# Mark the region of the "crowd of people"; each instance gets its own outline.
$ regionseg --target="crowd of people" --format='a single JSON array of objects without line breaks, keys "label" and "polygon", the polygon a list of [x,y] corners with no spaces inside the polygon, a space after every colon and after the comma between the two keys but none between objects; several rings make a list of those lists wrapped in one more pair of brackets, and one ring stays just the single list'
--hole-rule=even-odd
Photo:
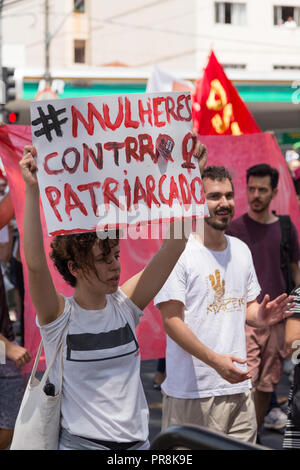
[{"label": "crowd of people", "polygon": [[[245,189],[248,199],[248,211],[234,220],[236,188],[226,167],[208,165],[206,148],[197,141],[193,154],[198,158],[209,215],[203,222],[204,236],[201,231],[191,232],[187,238],[176,239],[174,223],[170,224],[169,235],[157,253],[143,270],[119,287],[121,265],[119,261],[120,250],[118,238],[101,240],[95,233],[56,236],[51,245],[51,258],[60,274],[74,289],[74,296],[67,298],[57,292],[50,274],[44,249],[39,209],[39,192],[37,180],[36,151],[32,146],[25,147],[20,166],[26,189],[23,240],[25,258],[28,271],[30,295],[34,305],[48,363],[64,333],[63,388],[59,449],[93,449],[97,450],[148,449],[148,407],[140,376],[140,358],[135,330],[144,309],[152,300],[161,313],[167,337],[166,356],[159,361],[153,387],[163,392],[162,430],[174,425],[192,424],[203,426],[248,443],[259,443],[259,431],[262,425],[271,429],[285,429],[283,449],[300,448],[300,428],[293,414],[293,400],[300,374],[296,365],[286,415],[281,409],[276,392],[286,358],[292,356],[294,342],[300,339],[300,258],[299,239],[296,228],[288,216],[274,213],[270,209],[271,202],[278,194],[279,172],[265,163],[249,167],[245,176]],[[0,259],[3,264],[0,276],[0,340],[5,346],[6,359],[0,366],[0,420],[0,449],[9,448],[18,411],[24,391],[23,366],[32,359],[24,345],[20,326],[20,342],[16,341],[3,278],[8,278],[17,292],[16,317],[21,325],[24,317],[24,290],[16,229],[10,224],[0,240]],[[299,198],[300,160],[290,153],[287,162]],[[50,375],[50,382],[58,389],[58,361]],[[11,271],[10,275],[3,269],[8,264]],[[8,184],[3,174],[0,183]]]},{"label": "crowd of people", "polygon": [[[31,360],[30,354],[24,346],[24,290],[22,264],[20,259],[19,240],[19,236],[14,218],[8,224],[1,228],[0,234],[0,342],[2,346],[2,356],[6,355],[0,363],[0,451],[5,449],[11,444],[15,423],[25,389],[25,378],[22,373],[22,367]],[[8,194],[8,182],[4,172],[0,169],[0,201]]]}]

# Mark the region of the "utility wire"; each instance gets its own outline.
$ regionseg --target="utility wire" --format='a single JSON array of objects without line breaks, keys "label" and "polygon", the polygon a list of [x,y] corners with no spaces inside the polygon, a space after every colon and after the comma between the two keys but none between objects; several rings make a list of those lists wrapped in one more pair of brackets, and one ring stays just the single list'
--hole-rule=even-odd
[{"label": "utility wire", "polygon": [[163,3],[173,2],[175,0],[155,0],[150,3],[143,5],[139,7],[134,8],[113,16],[107,18],[106,17],[104,21],[112,21],[116,19],[117,18],[119,18],[130,15],[130,14],[139,12],[145,10],[145,9],[154,7]]},{"label": "utility wire", "polygon": [[26,1],[24,0],[10,0],[12,1],[7,2],[9,1],[4,1],[3,4],[3,8],[8,8],[12,6],[18,6]]},{"label": "utility wire", "polygon": [[67,20],[73,13],[74,9],[75,9],[80,6],[81,0],[75,0],[74,5],[74,7],[65,15],[63,19],[59,25],[51,35],[50,33],[49,39],[49,43],[53,39],[62,27]]},{"label": "utility wire", "polygon": [[22,15],[26,16],[31,15],[36,15],[36,11],[32,12],[33,8],[36,9],[41,6],[42,6],[41,0],[26,0],[26,5],[26,9],[21,10],[17,7],[23,7],[23,3],[25,0],[19,0],[19,3],[15,5],[15,4],[11,7],[6,7],[4,10],[3,18],[22,16]]}]

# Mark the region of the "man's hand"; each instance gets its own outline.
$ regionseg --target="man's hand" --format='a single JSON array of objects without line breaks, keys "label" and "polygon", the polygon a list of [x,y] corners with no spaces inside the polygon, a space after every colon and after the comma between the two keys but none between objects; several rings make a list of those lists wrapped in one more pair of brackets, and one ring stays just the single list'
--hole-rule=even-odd
[{"label": "man's hand", "polygon": [[21,367],[23,366],[31,360],[31,357],[28,351],[24,348],[18,345],[12,343],[8,343],[6,346],[6,354],[9,359],[15,362],[15,363],[17,367]]},{"label": "man's hand", "polygon": [[238,383],[252,378],[249,374],[249,370],[242,370],[237,367],[234,362],[241,364],[245,364],[247,361],[230,354],[218,354],[217,358],[217,362],[214,368],[219,375],[228,382],[232,384]]},{"label": "man's hand", "polygon": [[286,294],[282,294],[272,301],[270,301],[270,297],[267,293],[261,303],[262,304],[258,304],[257,318],[255,322],[257,327],[262,327],[271,326],[282,321],[290,316],[294,313],[289,310],[295,306],[293,302],[294,297]]}]

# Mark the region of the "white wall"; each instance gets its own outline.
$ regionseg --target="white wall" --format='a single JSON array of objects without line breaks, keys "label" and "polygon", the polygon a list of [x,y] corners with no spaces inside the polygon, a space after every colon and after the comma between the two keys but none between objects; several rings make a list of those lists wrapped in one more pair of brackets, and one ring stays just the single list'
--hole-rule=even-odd
[{"label": "white wall", "polygon": [[[72,12],[73,0],[50,0],[50,30],[52,34],[64,23],[51,42],[51,69],[67,67],[72,70],[86,70],[90,67],[102,67],[107,64],[116,62],[129,65],[128,71],[135,69],[150,70],[155,63],[177,75],[195,77],[199,75],[206,62],[209,51],[212,47],[221,63],[247,64],[247,73],[257,73],[262,75],[273,72],[273,65],[300,65],[300,28],[291,31],[273,25],[273,4],[300,6],[300,0],[247,0],[247,25],[241,26],[214,24],[214,0],[164,0],[160,2],[147,0],[86,0],[87,9],[80,22],[76,21]],[[26,67],[32,71],[44,68],[44,0],[25,0],[3,10],[3,55],[4,65]],[[87,66],[73,64],[73,44],[75,38],[87,40]],[[20,57],[20,47],[23,52]]]},{"label": "white wall", "polygon": [[248,72],[271,72],[274,65],[300,65],[300,28],[290,30],[273,25],[273,5],[300,6],[300,1],[282,0],[275,1],[263,0],[247,0],[247,24],[243,26],[234,26],[226,24],[214,24],[214,2],[210,0],[202,0],[197,2],[199,25],[199,35],[197,43],[198,48],[197,61],[197,67],[201,67],[207,55],[207,51],[212,46],[221,63],[227,63],[246,64]]},{"label": "white wall", "polygon": [[91,14],[94,18],[98,7],[100,24],[92,19],[92,61],[95,66],[117,61],[133,67],[141,67],[150,66],[155,62],[172,67],[194,67],[195,43],[193,35],[195,29],[194,14],[196,1],[171,0],[159,3],[153,2],[154,6],[147,7],[151,2],[144,0],[127,0],[123,2],[116,1],[112,2],[91,0]]}]

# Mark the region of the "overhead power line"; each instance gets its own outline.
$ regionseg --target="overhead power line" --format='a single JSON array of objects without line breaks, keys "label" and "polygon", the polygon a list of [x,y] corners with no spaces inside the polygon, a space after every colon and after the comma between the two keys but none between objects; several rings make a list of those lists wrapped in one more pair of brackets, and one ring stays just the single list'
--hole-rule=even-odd
[{"label": "overhead power line", "polygon": [[[223,37],[217,37],[209,34],[205,34],[173,30],[162,28],[156,26],[124,23],[113,21],[108,21],[107,24],[109,25],[113,25],[129,29],[136,30],[149,31],[159,33],[167,34],[175,36],[189,37],[194,38],[207,39],[217,41],[224,41],[231,42],[236,44],[237,40],[236,38]],[[276,50],[280,49],[289,50],[293,50],[299,52],[300,46],[291,46],[291,44],[277,44],[258,41],[248,40],[244,40],[239,37],[238,42],[250,46],[262,46],[270,48]],[[106,19],[102,22],[106,25]],[[264,51],[252,51],[255,52],[266,52]],[[97,31],[97,27],[92,29]],[[166,18],[166,22],[168,21]]]}]

